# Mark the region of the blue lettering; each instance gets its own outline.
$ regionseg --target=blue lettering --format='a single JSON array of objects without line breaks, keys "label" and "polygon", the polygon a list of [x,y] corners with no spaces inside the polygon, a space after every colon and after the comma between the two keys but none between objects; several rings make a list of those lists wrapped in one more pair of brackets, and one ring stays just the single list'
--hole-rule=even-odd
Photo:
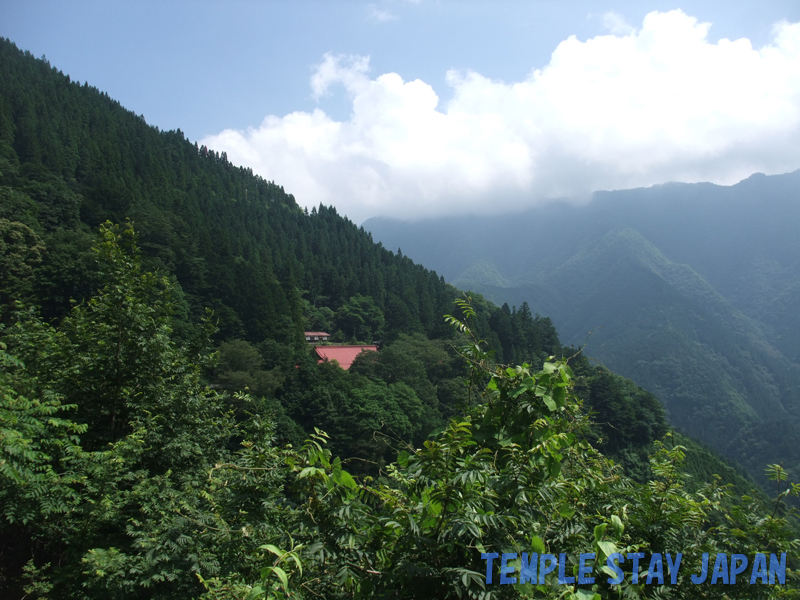
[{"label": "blue lettering", "polygon": [[785,584],[786,553],[782,553],[780,563],[775,554],[770,554],[769,577],[769,583],[774,585],[776,576],[781,585]]},{"label": "blue lettering", "polygon": [[518,557],[516,553],[503,553],[501,558],[500,579],[500,585],[515,584],[517,579],[514,577],[507,577],[507,574],[512,574],[515,570],[515,566],[506,566],[508,560],[514,560]]},{"label": "blue lettering", "polygon": [[[610,568],[615,571],[616,575],[613,579],[609,577],[607,581],[608,584],[615,585],[622,583],[624,580],[624,574],[618,564],[625,561],[625,559],[623,555],[619,553],[614,553],[607,557],[606,565]],[[615,563],[615,558],[619,562]]]},{"label": "blue lettering", "polygon": [[729,584],[728,575],[728,570],[727,555],[723,553],[717,554],[712,575],[711,582],[712,585],[716,583],[717,579],[721,579],[723,584]]},{"label": "blue lettering", "polygon": [[535,584],[536,582],[538,555],[537,553],[532,553],[530,563],[528,561],[528,553],[521,553],[520,583],[523,584],[530,582]]},{"label": "blue lettering", "polygon": [[[545,584],[545,576],[555,570],[557,565],[557,560],[555,556],[551,554],[540,554],[539,569],[539,584]],[[545,563],[549,561],[549,565]]]},{"label": "blue lettering", "polygon": [[[741,573],[744,572],[748,565],[748,560],[746,556],[742,554],[734,554],[731,556],[730,569],[730,584],[733,585],[736,583],[736,576]],[[737,566],[737,561],[739,562]]]},{"label": "blue lettering", "polygon": [[562,552],[559,556],[559,564],[558,581],[560,585],[571,584],[575,582],[575,577],[567,577],[565,573],[566,563],[566,554]]},{"label": "blue lettering", "polygon": [[701,570],[699,574],[692,574],[691,579],[692,583],[697,584],[701,584],[706,580],[708,571],[708,553],[704,553],[702,556],[702,565]]},{"label": "blue lettering", "polygon": [[681,561],[682,559],[682,553],[677,553],[675,562],[673,564],[671,556],[668,552],[666,555],[671,585],[677,585],[677,579]]},{"label": "blue lettering", "polygon": [[582,553],[580,555],[578,575],[578,584],[581,585],[595,584],[595,578],[590,576],[593,571],[593,566],[584,564],[586,560],[595,560],[596,556],[595,553]]},{"label": "blue lettering", "polygon": [[481,560],[487,560],[486,578],[485,583],[490,584],[492,583],[492,560],[498,558],[498,553],[481,553]]},{"label": "blue lettering", "polygon": [[768,576],[766,558],[765,553],[757,553],[753,565],[753,569],[751,573],[750,583],[751,585],[755,583],[756,578],[760,579],[762,584],[767,584]]},{"label": "blue lettering", "polygon": [[657,579],[660,585],[664,584],[662,555],[659,552],[652,555],[649,565],[646,581],[646,584],[651,584],[653,579]]},{"label": "blue lettering", "polygon": [[627,553],[627,558],[632,561],[632,584],[638,584],[639,572],[639,565],[638,567],[639,560],[645,557],[645,553]]}]

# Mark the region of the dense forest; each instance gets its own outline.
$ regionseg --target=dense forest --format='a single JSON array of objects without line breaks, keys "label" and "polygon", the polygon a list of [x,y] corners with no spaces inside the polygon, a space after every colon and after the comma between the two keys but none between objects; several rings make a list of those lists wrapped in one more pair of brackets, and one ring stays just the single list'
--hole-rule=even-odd
[{"label": "dense forest", "polygon": [[[467,300],[435,273],[373,242],[371,236],[329,207],[302,210],[286,191],[176,132],[160,132],[87,83],[81,84],[5,40],[0,43],[0,513],[0,590],[10,598],[517,597],[607,597],[610,593],[634,597],[793,597],[795,522],[786,501],[800,492],[779,465],[770,466],[771,500],[751,480],[695,442],[670,432],[656,397],[561,344],[551,319],[533,313],[527,304],[496,306],[476,295]],[[606,584],[560,586],[554,572],[539,585],[487,586],[481,553],[514,550],[571,555],[594,551],[599,565],[613,552],[684,552],[685,568],[675,582]],[[753,567],[725,588],[691,585],[687,571],[697,572],[703,552],[789,554],[785,585],[767,585]],[[363,354],[348,371],[315,360],[301,333],[322,329],[341,342],[378,342],[381,351]]]},{"label": "dense forest", "polygon": [[[133,221],[146,268],[166,274],[178,285],[172,324],[177,339],[187,342],[202,334],[197,325],[211,309],[221,358],[210,378],[230,389],[245,389],[280,400],[283,440],[298,444],[313,426],[347,434],[349,418],[333,398],[312,411],[305,398],[328,399],[329,392],[311,393],[317,387],[341,390],[346,396],[358,388],[369,398],[381,395],[365,381],[412,387],[415,400],[426,407],[412,427],[418,442],[457,413],[463,390],[463,367],[449,350],[452,333],[443,321],[459,293],[436,274],[373,243],[369,235],[324,205],[307,213],[283,189],[172,132],[159,132],[100,92],[55,71],[44,61],[26,57],[7,41],[3,45],[0,215],[5,226],[4,320],[9,320],[8,302],[13,298],[38,306],[45,321],[55,322],[68,313],[72,301],[87,300],[99,284],[98,264],[91,250],[100,223]],[[564,354],[551,319],[532,314],[526,302],[518,308],[499,307],[480,301],[477,329],[494,350],[496,362],[541,365],[548,356]],[[661,407],[652,395],[629,389],[627,381],[605,372],[614,382],[614,394],[600,393],[586,383],[584,397],[621,431],[632,421],[624,417],[617,424],[615,402],[647,415],[641,434],[622,435],[611,447],[621,450],[632,443],[638,456],[646,458],[646,447],[666,431]],[[368,357],[350,372],[331,371],[334,382],[292,368],[310,359],[302,332],[320,329],[333,332],[340,341],[383,342],[377,365]],[[607,391],[609,384],[596,375],[599,387]]]}]

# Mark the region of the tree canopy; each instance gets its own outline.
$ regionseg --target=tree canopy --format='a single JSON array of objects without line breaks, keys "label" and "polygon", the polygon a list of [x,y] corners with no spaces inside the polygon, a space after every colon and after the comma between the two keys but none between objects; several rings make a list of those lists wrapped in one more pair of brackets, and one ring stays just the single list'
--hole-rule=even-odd
[{"label": "tree canopy", "polygon": [[[102,285],[94,297],[76,307],[54,328],[29,311],[18,311],[2,335],[0,385],[0,470],[2,581],[6,593],[39,597],[114,598],[369,598],[604,598],[608,597],[751,598],[797,597],[792,513],[784,499],[800,492],[778,465],[770,467],[770,476],[783,490],[772,502],[736,497],[716,480],[690,492],[682,467],[687,449],[667,439],[656,444],[649,480],[638,484],[590,444],[592,424],[574,393],[574,373],[566,360],[547,359],[540,367],[497,365],[471,326],[477,315],[468,301],[461,301],[450,323],[464,335],[459,354],[469,367],[468,389],[473,401],[462,404],[463,412],[422,443],[413,443],[413,414],[424,406],[410,384],[369,382],[355,389],[334,380],[345,372],[325,363],[295,369],[330,380],[331,403],[353,398],[330,413],[365,430],[341,430],[342,440],[366,461],[379,459],[363,432],[386,430],[396,456],[384,445],[380,478],[357,474],[328,449],[328,435],[318,430],[299,447],[275,445],[275,412],[254,398],[211,390],[200,381],[208,343],[179,343],[169,324],[175,305],[171,281],[143,270],[132,230],[105,225],[95,247]],[[556,570],[538,583],[488,584],[486,556],[524,552],[560,556],[567,574],[577,574],[579,554],[593,552],[594,584],[559,583]],[[704,553],[755,556],[758,551],[789,556],[783,584],[749,583],[754,564],[730,585],[692,584]],[[618,584],[607,584],[604,559],[616,552],[683,556],[683,567],[646,584],[648,566],[639,565],[636,584],[628,563],[620,565],[626,578]],[[437,356],[411,337],[397,349],[412,355],[406,364]],[[235,403],[249,418],[235,419]],[[521,574],[519,558],[509,564]]]}]

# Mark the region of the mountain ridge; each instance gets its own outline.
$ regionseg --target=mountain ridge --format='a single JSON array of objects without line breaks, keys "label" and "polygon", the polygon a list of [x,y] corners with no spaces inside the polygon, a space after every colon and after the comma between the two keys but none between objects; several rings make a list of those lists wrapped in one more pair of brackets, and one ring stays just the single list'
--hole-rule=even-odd
[{"label": "mountain ridge", "polygon": [[[800,442],[798,416],[800,381],[800,289],[800,244],[793,228],[800,220],[800,170],[788,174],[771,176],[756,174],[730,187],[711,184],[672,184],[615,192],[597,192],[589,205],[549,204],[514,216],[463,217],[453,220],[432,220],[413,223],[376,219],[363,223],[378,241],[406,248],[407,254],[442,273],[460,287],[475,290],[495,302],[517,305],[527,302],[532,311],[550,316],[566,344],[586,345],[585,353],[654,393],[664,402],[671,423],[734,459],[744,461],[756,477],[761,463],[786,461],[800,467]],[[789,453],[761,447],[755,458],[736,441],[770,425],[780,424],[788,439]],[[475,247],[482,266],[475,270],[469,247]],[[482,278],[481,273],[496,273],[493,279]]]}]

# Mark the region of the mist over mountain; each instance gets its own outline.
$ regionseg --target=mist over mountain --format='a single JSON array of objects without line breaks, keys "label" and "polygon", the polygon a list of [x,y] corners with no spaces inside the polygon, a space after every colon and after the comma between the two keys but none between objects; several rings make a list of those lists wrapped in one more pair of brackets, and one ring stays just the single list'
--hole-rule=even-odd
[{"label": "mist over mountain", "polygon": [[582,207],[556,203],[519,214],[475,217],[466,216],[409,223],[387,219],[371,219],[363,225],[377,240],[434,269],[461,288],[477,291],[493,301],[518,306],[526,300],[534,312],[551,317],[565,344],[586,345],[586,354],[648,389],[664,402],[670,421],[756,472],[765,461],[800,463],[800,310],[800,241],[796,232],[800,217],[800,173],[771,176],[757,174],[733,186],[676,183],[626,191],[596,192],[591,203]]}]

